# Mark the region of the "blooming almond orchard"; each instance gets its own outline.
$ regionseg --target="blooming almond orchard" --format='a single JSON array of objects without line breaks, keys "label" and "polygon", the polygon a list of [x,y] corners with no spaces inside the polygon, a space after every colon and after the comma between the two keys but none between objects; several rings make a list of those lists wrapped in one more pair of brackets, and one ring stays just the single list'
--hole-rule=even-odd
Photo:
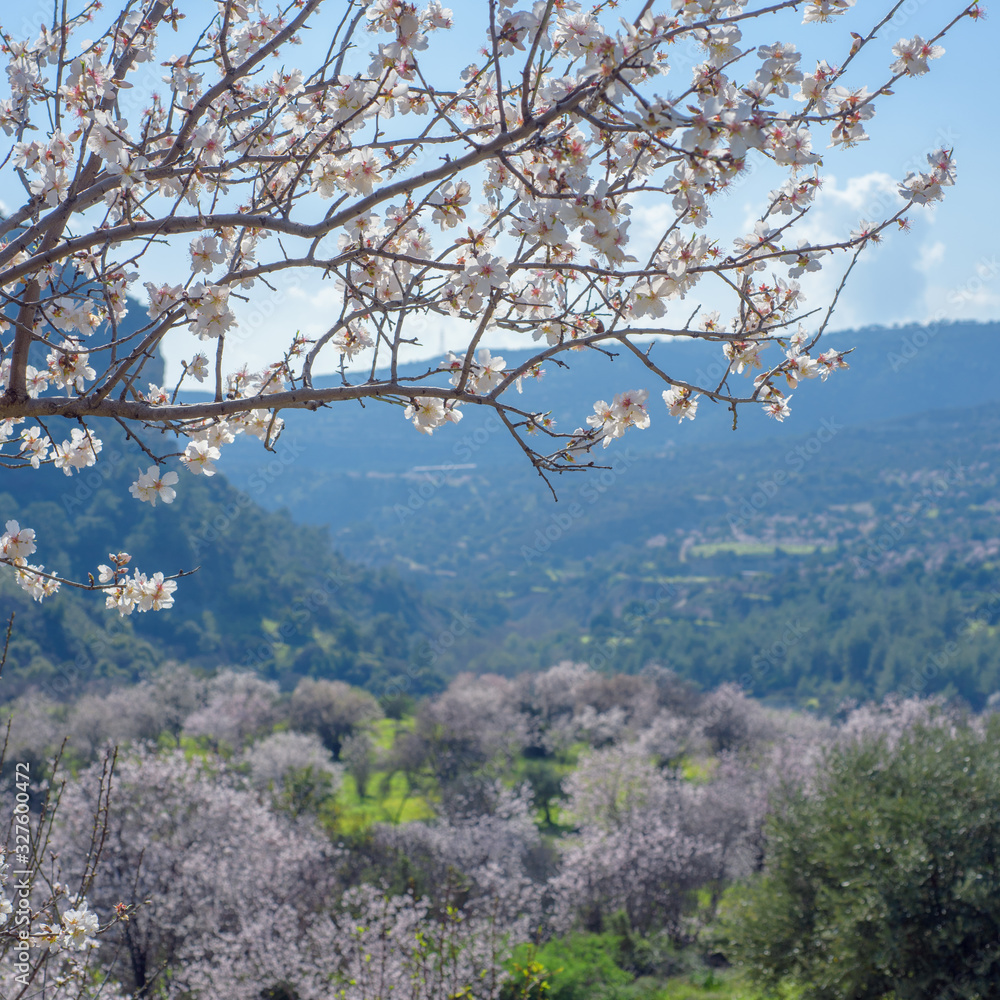
[{"label": "blooming almond orchard", "polygon": [[[444,1000],[526,1000],[669,994],[600,988],[609,961],[597,946],[617,926],[642,945],[629,960],[649,973],[675,969],[678,951],[740,954],[765,984],[805,970],[803,996],[885,1000],[916,979],[921,997],[987,997],[996,981],[996,844],[1000,715],[971,716],[936,699],[894,699],[849,710],[836,722],[798,711],[765,708],[732,683],[701,693],[661,667],[625,676],[566,662],[513,678],[461,675],[398,726],[381,715],[374,698],[339,681],[304,678],[290,694],[256,675],[220,670],[211,679],[175,662],[142,679],[58,706],[36,690],[17,700],[6,743],[16,791],[9,850],[0,852],[0,994],[7,1000]],[[387,739],[362,751],[381,775],[364,795],[369,807],[388,802],[384,779],[408,784],[418,814],[395,805],[352,836],[338,788],[358,774],[355,749],[376,722]],[[585,990],[573,988],[553,947],[588,940]],[[60,746],[77,770],[27,768]],[[762,856],[776,848],[779,865],[759,878]],[[757,997],[780,995],[740,989],[701,995]],[[831,795],[829,785],[850,776],[850,789]],[[731,888],[747,897],[734,913]],[[802,821],[819,811],[811,831]],[[911,780],[916,765],[928,780]]]},{"label": "blooming almond orchard", "polygon": [[[299,0],[276,7],[248,0],[200,4],[132,0],[108,11],[99,2],[55,4],[47,24],[0,29],[10,91],[0,102],[0,124],[9,142],[0,166],[24,200],[0,222],[1,460],[6,468],[54,466],[70,476],[101,461],[103,427],[122,424],[145,468],[130,490],[136,502],[171,503],[189,475],[213,476],[221,451],[241,433],[271,446],[282,430],[281,410],[357,400],[394,404],[419,433],[445,432],[470,407],[492,408],[541,476],[595,464],[593,449],[655,419],[648,389],[613,385],[576,427],[557,428],[548,414],[519,404],[523,380],[572,368],[574,350],[634,355],[662,396],[661,418],[695,419],[702,396],[733,410],[752,405],[783,421],[800,381],[825,378],[845,365],[842,352],[819,349],[838,294],[863,248],[917,206],[939,200],[956,175],[949,148],[931,154],[925,171],[899,178],[900,206],[889,218],[849,225],[839,241],[815,244],[798,236],[820,187],[823,149],[859,145],[883,100],[943,54],[940,38],[961,20],[983,16],[977,4],[936,3],[942,21],[935,37],[883,38],[902,3],[877,5],[867,30],[846,43],[840,20],[855,0],[666,0],[586,6],[574,0],[492,0],[477,5],[482,48],[450,78],[438,79],[456,49],[452,10],[394,0]],[[100,591],[121,614],[171,607],[177,579],[132,567],[128,553],[116,553],[86,581],[69,581],[31,561],[45,546],[29,527],[8,520],[0,545],[21,586],[39,600],[67,584]],[[241,357],[240,304],[271,296],[284,271],[327,280],[337,295],[325,332],[311,339],[275,320],[268,332],[273,361],[256,371]],[[753,162],[781,180],[761,204],[752,232],[712,232],[712,202],[738,182]],[[664,335],[712,341],[729,364],[718,384],[697,385],[671,366]],[[743,32],[798,14],[805,32],[829,32],[829,58],[808,66],[792,44],[745,44]],[[461,349],[415,373],[403,365],[430,328],[464,336]],[[826,266],[843,276],[833,301],[806,308],[797,278]],[[176,385],[152,385],[146,372],[161,351],[187,359]],[[486,346],[500,336],[536,345],[529,359],[511,367]],[[860,56],[882,46],[879,78],[856,80]],[[313,373],[340,369],[339,385],[316,385]],[[694,288],[727,308],[702,313]],[[185,265],[164,281],[164,259]]]}]

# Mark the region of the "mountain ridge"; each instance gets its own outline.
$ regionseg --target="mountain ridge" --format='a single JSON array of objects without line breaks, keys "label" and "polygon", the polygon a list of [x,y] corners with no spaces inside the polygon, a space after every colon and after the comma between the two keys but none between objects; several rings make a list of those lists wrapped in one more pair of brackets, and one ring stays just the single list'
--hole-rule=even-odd
[{"label": "mountain ridge", "polygon": [[[592,456],[597,464],[625,450],[644,451],[731,442],[742,448],[766,440],[790,439],[819,432],[828,420],[847,427],[920,414],[940,408],[940,400],[960,399],[966,407],[1000,400],[1000,385],[988,365],[970,365],[969,358],[990,357],[1000,339],[1000,323],[955,323],[929,327],[872,328],[829,335],[839,349],[853,346],[850,371],[834,373],[827,381],[806,383],[793,392],[791,417],[782,424],[770,419],[757,406],[742,408],[735,434],[730,413],[703,400],[696,419],[679,425],[666,412],[655,392],[650,399],[651,427],[645,431],[632,431],[606,451],[599,449]],[[238,442],[225,451],[222,467],[236,487],[252,492],[270,510],[285,506],[298,521],[328,525],[335,531],[366,515],[336,480],[345,472],[397,474],[428,466],[455,473],[470,465],[508,466],[534,492],[548,492],[495,417],[467,406],[461,424],[441,428],[432,436],[418,435],[399,409],[374,402],[367,405],[341,403],[314,413],[283,411],[286,426],[277,446],[280,464],[270,477],[263,474],[269,464],[250,442]],[[580,354],[573,372],[552,374],[524,386],[523,406],[551,410],[560,430],[583,425],[596,399],[650,384],[648,371],[630,356],[611,363],[597,352]],[[718,364],[720,345],[701,342],[657,346],[683,355],[677,367]],[[509,365],[527,356],[503,352]]]}]

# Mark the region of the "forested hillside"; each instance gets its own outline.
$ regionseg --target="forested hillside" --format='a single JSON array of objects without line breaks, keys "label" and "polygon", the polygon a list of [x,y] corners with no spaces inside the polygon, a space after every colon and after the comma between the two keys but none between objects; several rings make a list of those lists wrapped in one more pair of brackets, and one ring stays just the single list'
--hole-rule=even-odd
[{"label": "forested hillside", "polygon": [[[516,484],[518,493],[547,509],[548,490],[524,463],[522,453],[508,438],[499,420],[476,408],[467,408],[461,424],[442,428],[430,436],[417,434],[404,420],[402,408],[375,403],[340,405],[313,413],[284,411],[286,426],[275,456],[265,456],[252,440],[238,440],[225,454],[223,467],[232,482],[271,510],[286,506],[298,521],[328,525],[335,530],[364,521],[376,521],[383,506],[407,502],[411,488],[421,482],[420,467],[445,466],[446,479],[471,481],[503,466],[502,480]],[[969,364],[969,358],[992,356],[1000,331],[1000,323],[954,322],[925,327],[876,328],[830,333],[829,344],[839,350],[853,349],[847,360],[851,367],[822,382],[807,382],[795,390],[791,416],[781,424],[752,407],[741,412],[736,434],[729,411],[704,399],[694,421],[670,418],[657,394],[650,401],[651,426],[593,457],[599,462],[623,451],[660,454],[675,450],[682,461],[670,467],[700,466],[686,446],[731,445],[737,455],[761,442],[806,439],[829,428],[856,428],[953,407],[968,407],[1000,401],[1000,387],[990,366]],[[622,353],[612,361],[596,351],[575,357],[572,375],[553,365],[540,380],[525,379],[522,405],[550,411],[558,430],[571,431],[585,421],[597,399],[649,384],[649,374],[633,356]],[[652,345],[654,360],[683,372],[699,366],[720,380],[724,374],[718,345],[677,341]],[[523,359],[522,352],[500,350],[509,366]],[[570,477],[563,477],[560,495],[579,490]],[[407,375],[426,370],[428,364],[408,366]],[[743,385],[745,376],[732,375],[730,381]]]},{"label": "forested hillside", "polygon": [[415,665],[415,652],[447,615],[391,569],[365,568],[334,553],[326,529],[295,524],[287,514],[266,512],[219,476],[187,476],[173,503],[152,508],[130,497],[129,486],[150,463],[116,435],[107,435],[99,469],[69,479],[51,468],[4,477],[0,505],[5,517],[34,528],[46,544],[41,556],[48,568],[84,580],[108,559],[109,549],[129,551],[135,565],[149,572],[197,571],[179,581],[174,607],[154,614],[122,617],[104,607],[102,595],[66,589],[40,606],[16,586],[8,573],[0,574],[0,597],[7,612],[17,612],[5,678],[8,695],[35,684],[71,695],[93,680],[139,679],[151,666],[172,658],[211,668],[225,662],[272,676],[332,675],[379,691],[401,676],[415,695],[435,688],[439,682]]},{"label": "forested hillside", "polygon": [[[47,565],[86,576],[118,545],[133,553],[138,566],[199,571],[181,581],[175,608],[160,615],[120,619],[94,595],[66,593],[40,608],[5,579],[4,594],[19,614],[8,671],[12,685],[48,679],[73,690],[91,677],[139,676],[146,666],[173,657],[205,665],[236,664],[291,683],[300,675],[338,677],[383,695],[432,691],[440,676],[469,669],[514,674],[569,658],[631,673],[656,662],[704,685],[737,680],[755,694],[791,704],[818,703],[831,711],[845,697],[863,699],[893,693],[945,693],[979,707],[1000,683],[996,630],[1000,614],[1000,505],[996,502],[1000,419],[991,405],[850,428],[831,423],[826,431],[786,441],[663,449],[660,453],[608,448],[605,468],[559,480],[560,500],[524,489],[524,468],[421,470],[375,476],[341,472],[341,491],[352,493],[357,521],[332,535],[260,508],[254,490],[236,490],[222,478],[186,477],[175,503],[152,510],[127,495],[138,465],[115,440],[102,474],[69,479],[50,470],[5,478],[4,512],[61,544],[43,553]],[[279,457],[258,453],[276,475],[285,469]]]},{"label": "forested hillside", "polygon": [[[390,560],[438,583],[460,610],[479,609],[480,630],[455,645],[455,662],[512,673],[570,657],[629,671],[655,660],[704,683],[739,679],[757,694],[800,703],[815,697],[830,709],[843,697],[865,698],[895,692],[945,692],[980,705],[1000,682],[996,629],[1000,614],[1000,506],[997,501],[1000,418],[994,405],[946,411],[780,442],[609,454],[610,469],[567,481],[559,505],[523,494],[515,477],[496,470],[411,474],[407,485],[415,502],[395,502],[335,539],[342,550],[354,557]],[[467,597],[470,575],[491,600]],[[502,621],[502,646],[494,640]]]}]

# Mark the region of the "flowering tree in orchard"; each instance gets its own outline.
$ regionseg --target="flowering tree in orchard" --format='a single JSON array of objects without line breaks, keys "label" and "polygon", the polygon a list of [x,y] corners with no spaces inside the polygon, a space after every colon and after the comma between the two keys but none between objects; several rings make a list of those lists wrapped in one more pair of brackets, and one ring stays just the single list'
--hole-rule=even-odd
[{"label": "flowering tree in orchard", "polygon": [[[813,244],[796,236],[821,184],[819,148],[861,143],[877,106],[904,77],[924,74],[943,50],[937,41],[960,20],[982,16],[977,5],[950,5],[934,38],[906,37],[885,51],[884,74],[868,88],[854,79],[857,61],[903,4],[887,5],[868,31],[811,68],[788,43],[741,47],[748,22],[799,12],[809,31],[837,21],[855,0],[661,0],[585,7],[575,0],[490,0],[480,5],[485,46],[446,86],[436,81],[454,16],[437,1],[295,0],[276,10],[257,0],[222,0],[193,31],[174,1],[126,0],[118,11],[54,3],[52,21],[27,37],[1,30],[10,95],[0,102],[0,125],[10,142],[0,166],[23,187],[24,201],[0,223],[1,460],[6,468],[53,464],[69,476],[100,461],[102,425],[121,424],[150,463],[130,489],[137,501],[171,503],[187,474],[211,476],[222,448],[243,432],[271,447],[282,429],[281,411],[360,399],[398,405],[419,432],[431,434],[475,406],[491,408],[541,475],[594,465],[592,449],[650,423],[649,390],[614,385],[577,429],[556,429],[548,415],[518,403],[523,380],[572,365],[572,350],[632,354],[660,385],[669,416],[693,419],[702,396],[728,407],[761,406],[778,421],[789,415],[790,388],[845,367],[843,352],[818,349],[834,305],[804,313],[798,277],[828,265],[849,273],[862,249],[915,206],[937,201],[956,176],[950,149],[931,154],[927,171],[900,178],[900,209],[831,243]],[[286,271],[332,280],[339,299],[325,332],[313,339],[274,324],[272,364],[253,372],[240,357],[239,302],[266,295]],[[710,229],[712,200],[736,182],[754,158],[786,177],[765,199],[752,233],[716,234]],[[123,614],[171,607],[176,580],[134,570],[121,552],[86,583]],[[728,363],[719,384],[697,385],[646,341],[664,335],[713,341]],[[69,582],[28,561],[37,550],[33,531],[10,520],[0,542],[0,557],[38,600]],[[466,334],[462,349],[412,375],[400,366],[430,322]],[[187,361],[175,386],[150,385],[145,366],[174,341]],[[484,346],[498,333],[536,343],[532,357],[512,367]],[[170,284],[153,262],[166,246],[191,264],[184,279]],[[729,317],[683,302],[697,285],[731,302]],[[294,44],[319,39],[323,47],[311,67],[293,68]],[[633,239],[636,205],[652,206],[660,229]],[[661,83],[680,51],[697,52],[693,67],[675,70],[665,97]],[[340,385],[318,386],[313,373],[340,367]],[[207,382],[210,398],[194,401],[181,392]]]}]

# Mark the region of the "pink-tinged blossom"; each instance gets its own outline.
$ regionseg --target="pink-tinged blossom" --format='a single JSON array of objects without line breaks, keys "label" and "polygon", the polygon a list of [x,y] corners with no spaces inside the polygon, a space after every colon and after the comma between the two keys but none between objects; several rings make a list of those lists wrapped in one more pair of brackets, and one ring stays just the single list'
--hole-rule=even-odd
[{"label": "pink-tinged blossom", "polygon": [[786,352],[786,361],[783,367],[783,373],[790,387],[795,388],[802,379],[812,379],[818,377],[824,373],[821,365],[807,354],[799,353],[794,349]]},{"label": "pink-tinged blossom", "polygon": [[100,322],[100,318],[93,309],[93,303],[89,300],[74,299],[68,296],[61,296],[54,301],[46,311],[47,318],[54,326],[63,331],[75,330],[84,336],[89,336]]},{"label": "pink-tinged blossom", "polygon": [[15,580],[20,588],[30,595],[37,602],[41,602],[43,598],[54,595],[60,588],[60,580],[41,575],[45,569],[44,565],[31,565],[22,560],[14,567]]},{"label": "pink-tinged blossom", "polygon": [[820,378],[825,381],[832,372],[841,369],[847,369],[850,367],[843,359],[843,352],[839,352],[832,350],[819,354],[816,360],[821,367]]},{"label": "pink-tinged blossom", "polygon": [[763,96],[772,96],[789,97],[789,84],[802,82],[803,76],[797,65],[800,55],[791,44],[776,43],[770,46],[760,46],[757,55],[764,60],[756,75],[757,82],[763,86]]},{"label": "pink-tinged blossom", "polygon": [[151,319],[156,319],[177,304],[182,300],[183,289],[181,285],[171,286],[166,284],[156,285],[151,282],[146,282],[144,286],[147,291],[150,302],[148,309],[148,314]]},{"label": "pink-tinged blossom", "polygon": [[191,148],[198,152],[199,158],[208,165],[217,165],[221,160],[225,151],[224,146],[225,142],[223,133],[213,122],[207,122],[196,127],[192,133],[190,141]]},{"label": "pink-tinged blossom", "polygon": [[471,200],[471,185],[466,181],[461,181],[457,183],[448,183],[440,187],[429,196],[428,203],[433,206],[432,221],[437,223],[443,229],[451,229],[467,217],[464,208]]},{"label": "pink-tinged blossom", "polygon": [[138,602],[140,611],[161,610],[169,609],[174,603],[174,593],[178,587],[175,580],[165,580],[162,572],[155,572],[147,579],[143,578],[141,582],[141,592]]},{"label": "pink-tinged blossom", "polygon": [[160,405],[166,405],[172,400],[169,391],[164,387],[158,386],[152,383],[148,383],[148,390],[145,394],[145,401],[151,405],[157,406]]},{"label": "pink-tinged blossom", "polygon": [[829,107],[827,98],[832,79],[836,75],[837,69],[831,66],[825,59],[817,62],[816,70],[811,74],[805,74],[802,81],[800,94],[795,98],[807,103],[812,102],[816,112],[820,114],[828,113]]},{"label": "pink-tinged blossom", "polygon": [[723,346],[723,351],[730,365],[739,374],[750,376],[757,369],[761,368],[760,352],[762,344],[756,341],[728,341]]},{"label": "pink-tinged blossom", "polygon": [[23,560],[36,551],[35,536],[34,530],[29,528],[21,528],[18,521],[11,519],[6,522],[4,535],[0,538],[0,548],[5,558],[13,560]]},{"label": "pink-tinged blossom", "polygon": [[217,448],[221,451],[222,447],[235,441],[236,435],[243,432],[245,428],[239,420],[229,421],[219,419],[199,429],[192,428],[189,432],[189,437],[193,440],[206,442],[211,447]]},{"label": "pink-tinged blossom", "polygon": [[920,35],[916,35],[911,39],[902,39],[893,47],[892,52],[897,58],[890,68],[894,74],[904,74],[912,76],[923,75],[929,71],[928,61],[938,58],[945,53],[944,47],[926,42]]},{"label": "pink-tinged blossom", "polygon": [[898,189],[901,196],[918,204],[925,204],[942,199],[944,195],[943,188],[955,183],[955,167],[950,151],[941,149],[929,154],[927,158],[932,170],[926,173],[909,173]]},{"label": "pink-tinged blossom", "polygon": [[81,951],[97,947],[98,943],[94,938],[98,931],[99,923],[97,915],[89,910],[87,901],[83,900],[77,907],[63,912],[61,921],[62,925],[59,943],[66,949]]},{"label": "pink-tinged blossom", "polygon": [[71,439],[64,441],[59,445],[52,444],[55,468],[59,468],[68,476],[72,475],[74,471],[93,466],[97,461],[97,457],[103,449],[103,442],[90,431],[74,427],[71,433]]},{"label": "pink-tinged blossom", "polygon": [[206,441],[200,440],[189,442],[181,459],[188,471],[197,474],[212,477],[217,471],[213,462],[221,457],[220,449],[212,446]]},{"label": "pink-tinged blossom", "polygon": [[490,294],[493,289],[502,289],[509,283],[509,276],[506,269],[507,261],[501,257],[497,257],[487,254],[476,255],[475,263],[468,267],[465,273],[468,285],[477,295],[486,296]]},{"label": "pink-tinged blossom", "polygon": [[[469,362],[469,370],[466,385],[470,391],[481,394],[487,394],[499,385],[503,379],[505,367],[505,359],[498,356],[494,357],[488,348],[483,348],[478,351],[476,358]],[[460,384],[465,366],[465,360],[450,352],[446,368],[452,372],[450,382],[454,387]]]},{"label": "pink-tinged blossom", "polygon": [[792,398],[790,394],[788,397],[777,396],[763,403],[763,409],[766,415],[782,423],[786,417],[790,415],[789,403]]},{"label": "pink-tinged blossom", "polygon": [[208,358],[203,353],[198,353],[192,359],[190,363],[184,363],[185,367],[185,373],[191,375],[199,382],[204,382],[208,374]]},{"label": "pink-tinged blossom", "polygon": [[645,407],[645,401],[648,395],[648,390],[634,390],[629,392],[617,394],[610,405],[603,400],[598,400],[594,405],[594,413],[587,418],[588,425],[601,434],[604,448],[608,446],[611,440],[622,436],[627,428],[647,429],[650,419]]},{"label": "pink-tinged blossom", "polygon": [[861,220],[858,225],[850,234],[850,238],[852,242],[859,242],[862,246],[866,245],[869,240],[876,243],[880,241],[880,236],[875,230],[877,225],[867,220]]},{"label": "pink-tinged blossom", "polygon": [[338,170],[340,177],[340,186],[349,193],[367,195],[372,193],[374,186],[382,182],[381,162],[371,149],[360,149],[352,152],[339,163]]},{"label": "pink-tinged blossom", "polygon": [[686,418],[693,420],[697,414],[698,401],[690,388],[685,386],[674,386],[667,390],[663,390],[661,395],[670,415],[678,417],[679,422]]},{"label": "pink-tinged blossom", "polygon": [[185,307],[191,320],[191,331],[203,340],[218,338],[235,324],[235,315],[228,305],[230,290],[228,285],[199,284],[190,287]]},{"label": "pink-tinged blossom", "polygon": [[158,499],[167,504],[172,503],[176,496],[176,491],[170,488],[178,482],[177,473],[172,471],[165,472],[161,477],[158,467],[150,466],[130,487],[131,494],[137,499],[155,506]]},{"label": "pink-tinged blossom", "polygon": [[21,431],[21,448],[20,457],[28,456],[30,465],[35,469],[39,468],[40,464],[47,459],[51,442],[38,426],[33,426]]},{"label": "pink-tinged blossom", "polygon": [[855,4],[855,0],[810,0],[806,7],[803,18],[803,23],[818,22],[824,22],[844,13]]},{"label": "pink-tinged blossom", "polygon": [[89,365],[89,353],[80,350],[81,342],[73,338],[64,339],[60,348],[50,351],[47,358],[50,379],[58,388],[75,388],[80,392],[85,391],[86,381],[92,381],[96,376],[95,369]]},{"label": "pink-tinged blossom", "polygon": [[650,419],[645,405],[649,390],[642,390],[633,390],[615,395],[612,408],[617,414],[625,427],[634,427],[638,429],[647,429],[650,423]]},{"label": "pink-tinged blossom", "polygon": [[412,421],[417,430],[423,433],[432,434],[434,430],[448,422],[456,423],[462,419],[463,414],[457,408],[457,404],[446,404],[444,400],[432,397],[415,397],[406,408],[404,416]]},{"label": "pink-tinged blossom", "polygon": [[202,236],[193,240],[190,245],[190,253],[192,264],[192,273],[202,272],[211,273],[215,266],[224,262],[226,258],[226,251],[219,247],[217,239],[213,236]]},{"label": "pink-tinged blossom", "polygon": [[152,581],[137,569],[130,578],[126,575],[124,567],[131,557],[126,554],[120,553],[112,558],[116,563],[116,569],[103,565],[99,566],[99,578],[101,583],[114,583],[116,586],[104,588],[106,608],[119,611],[120,617],[130,615],[135,611],[143,612],[172,606],[173,601],[172,594],[176,587],[176,583],[169,581],[164,582],[162,574],[156,573]]},{"label": "pink-tinged blossom", "polygon": [[333,338],[333,342],[341,351],[345,358],[349,361],[353,360],[360,352],[375,345],[369,333],[360,323],[355,322],[347,325]]}]

